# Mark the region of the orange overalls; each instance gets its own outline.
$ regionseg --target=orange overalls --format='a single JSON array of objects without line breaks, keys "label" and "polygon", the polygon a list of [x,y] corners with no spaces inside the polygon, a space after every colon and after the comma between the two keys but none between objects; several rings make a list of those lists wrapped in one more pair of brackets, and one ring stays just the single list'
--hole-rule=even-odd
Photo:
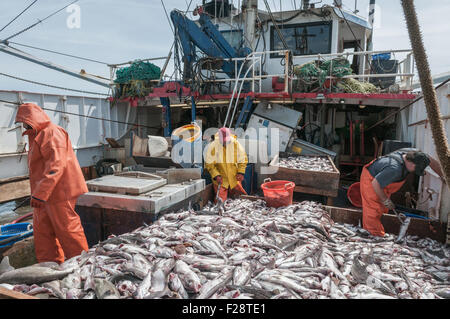
[{"label": "orange overalls", "polygon": [[[364,166],[360,180],[360,190],[362,199],[363,213],[363,228],[370,232],[374,236],[378,236],[383,237],[385,234],[384,228],[381,222],[382,215],[388,213],[389,209],[384,206],[375,192],[373,188],[372,182],[375,178],[369,172],[368,168],[375,160]],[[401,189],[406,180],[390,184],[383,189],[387,197],[390,198],[392,194]]]},{"label": "orange overalls", "polygon": [[33,128],[25,131],[23,135],[28,135],[29,144],[28,161],[31,196],[44,202],[43,208],[34,208],[33,215],[33,230],[36,258],[38,262],[46,262],[51,261],[62,263],[65,258],[69,259],[80,254],[83,250],[88,250],[88,245],[80,219],[74,209],[78,197],[82,194],[88,192],[84,177],[73,149],[67,132],[62,128],[52,123],[44,111],[36,104],[28,103],[20,106],[16,116],[16,122],[29,124]]},{"label": "orange overalls", "polygon": [[[247,195],[247,193],[244,189],[241,183],[241,182],[238,181],[236,186],[232,189],[230,189],[223,187],[220,188],[218,196],[224,201],[227,200],[229,194],[231,198],[237,197],[241,195]],[[215,194],[217,194],[218,186],[217,184],[213,184],[213,186]],[[217,202],[216,198],[215,200],[215,204]]]}]

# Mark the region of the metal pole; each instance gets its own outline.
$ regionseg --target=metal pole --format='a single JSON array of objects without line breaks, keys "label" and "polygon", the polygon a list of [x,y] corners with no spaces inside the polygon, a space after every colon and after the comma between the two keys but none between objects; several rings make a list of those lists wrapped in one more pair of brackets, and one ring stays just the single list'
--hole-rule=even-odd
[{"label": "metal pole", "polygon": [[196,118],[196,105],[195,100],[193,96],[191,96],[191,110],[192,122],[195,122]]},{"label": "metal pole", "polygon": [[372,28],[370,36],[368,39],[368,51],[372,51],[373,47],[373,40],[372,42],[373,37],[374,27],[375,9],[375,0],[370,0],[369,15],[369,21],[371,25]]},{"label": "metal pole", "polygon": [[162,106],[162,126],[164,129],[164,136],[166,137],[170,137],[171,135],[171,118],[170,105],[170,101],[168,97],[161,97],[160,99]]}]

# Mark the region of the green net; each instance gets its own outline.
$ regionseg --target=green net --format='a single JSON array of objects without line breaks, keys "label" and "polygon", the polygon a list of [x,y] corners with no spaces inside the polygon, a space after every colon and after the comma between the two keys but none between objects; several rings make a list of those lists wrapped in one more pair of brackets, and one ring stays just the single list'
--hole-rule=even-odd
[{"label": "green net", "polygon": [[114,96],[118,98],[123,97],[144,97],[153,91],[153,86],[150,80],[159,80],[161,73],[161,69],[157,66],[149,62],[139,61],[135,61],[128,67],[121,68],[116,71],[116,79],[113,81],[117,84],[114,91]]},{"label": "green net", "polygon": [[[360,82],[354,79],[342,79],[343,77],[353,74],[352,69],[348,60],[344,58],[336,58],[325,61],[314,61],[301,65],[294,66],[294,73],[298,79],[296,82],[296,89],[303,92],[313,92],[319,89],[324,89],[326,85],[332,92],[356,93],[374,93],[379,90],[372,84],[364,82]],[[332,76],[336,78],[331,81],[327,81],[327,76]]]},{"label": "green net", "polygon": [[161,70],[159,67],[149,62],[139,61],[135,61],[128,67],[121,68],[116,71],[116,76],[115,83],[126,84],[133,80],[141,80],[146,81],[151,80],[155,80],[160,78]]}]

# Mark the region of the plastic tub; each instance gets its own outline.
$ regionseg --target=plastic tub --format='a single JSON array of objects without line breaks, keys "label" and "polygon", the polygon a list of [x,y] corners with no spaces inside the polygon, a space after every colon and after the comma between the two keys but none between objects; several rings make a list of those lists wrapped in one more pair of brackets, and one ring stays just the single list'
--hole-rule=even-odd
[{"label": "plastic tub", "polygon": [[[17,224],[12,224],[0,226],[0,248],[12,246],[12,244],[25,238],[29,237],[33,235],[33,229],[31,223],[15,223]],[[16,237],[13,239],[11,238]]]},{"label": "plastic tub", "polygon": [[361,208],[362,206],[362,200],[360,188],[360,182],[358,182],[353,184],[348,188],[347,193],[347,197],[352,205],[356,207]]},{"label": "plastic tub", "polygon": [[273,181],[272,182],[270,178],[265,180],[261,187],[262,188],[267,206],[276,208],[291,205],[293,201],[293,192],[296,184],[290,181],[281,180]]}]

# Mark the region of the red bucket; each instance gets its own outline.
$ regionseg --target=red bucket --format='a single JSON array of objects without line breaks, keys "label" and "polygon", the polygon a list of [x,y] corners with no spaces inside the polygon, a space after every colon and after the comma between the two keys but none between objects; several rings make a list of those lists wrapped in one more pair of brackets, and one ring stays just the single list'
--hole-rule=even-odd
[{"label": "red bucket", "polygon": [[362,206],[362,200],[360,188],[360,182],[359,182],[352,184],[349,188],[347,192],[347,196],[351,204],[356,207],[361,208]]},{"label": "red bucket", "polygon": [[267,206],[276,208],[291,205],[293,201],[293,192],[295,187],[295,183],[288,181],[281,180],[273,181],[269,178],[263,181],[265,182],[261,185],[261,189],[262,188]]}]

